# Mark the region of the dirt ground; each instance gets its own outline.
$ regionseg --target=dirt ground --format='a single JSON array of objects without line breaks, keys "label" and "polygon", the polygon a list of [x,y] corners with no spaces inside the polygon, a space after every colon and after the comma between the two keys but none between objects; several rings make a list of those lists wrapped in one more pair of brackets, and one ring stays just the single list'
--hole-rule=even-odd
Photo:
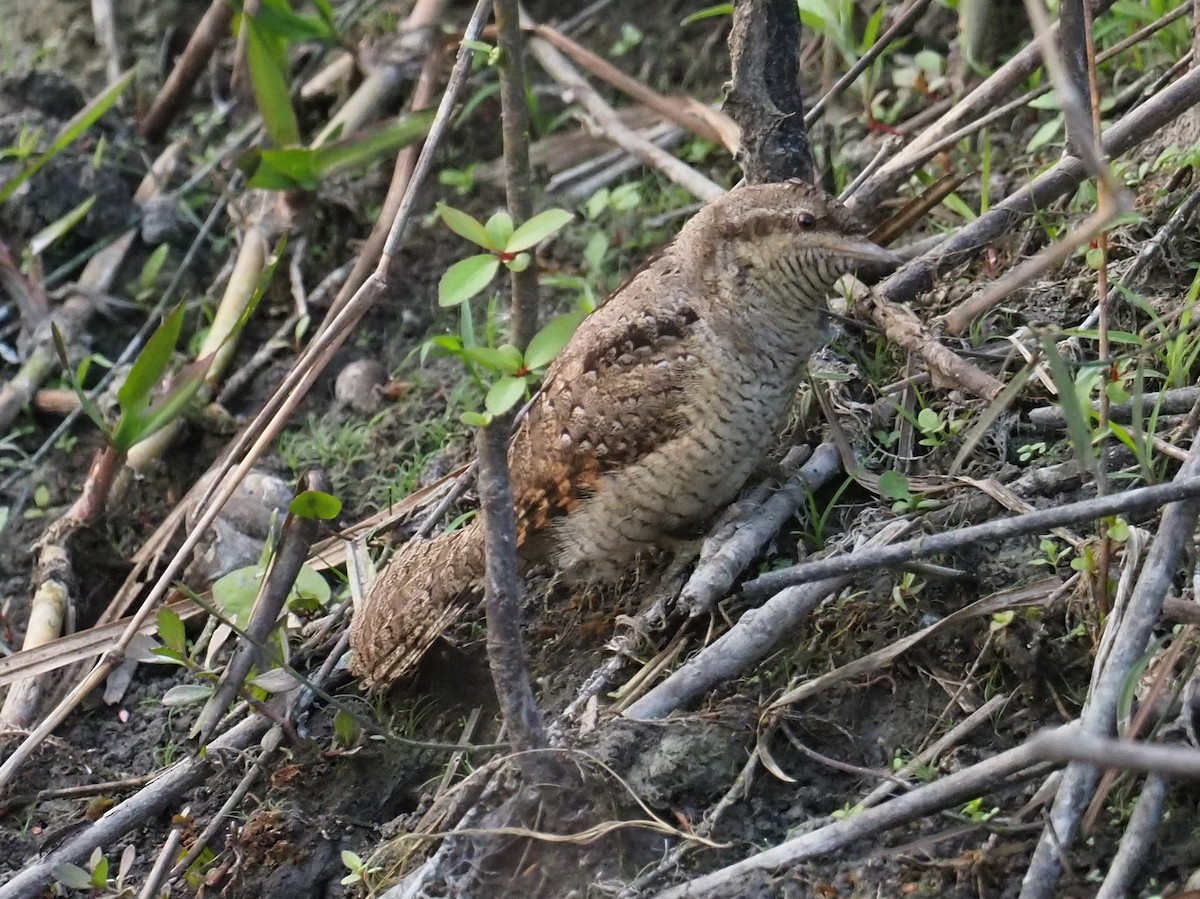
[{"label": "dirt ground", "polygon": [[[577,844],[519,842],[480,863],[516,872],[508,896],[616,895],[697,830],[724,796],[730,801],[710,835],[640,896],[853,813],[863,797],[971,713],[994,701],[993,713],[911,777],[927,782],[1019,745],[1038,730],[1079,716],[1102,629],[1097,575],[1071,560],[1096,558],[1095,533],[1082,524],[1065,538],[1042,535],[973,546],[932,560],[941,568],[865,573],[824,603],[757,668],[665,722],[637,723],[606,715],[621,685],[678,635],[682,659],[724,631],[749,605],[738,593],[678,632],[644,634],[596,709],[602,722],[566,738],[588,801],[569,791],[545,801],[576,812],[580,828],[602,821],[643,821]],[[503,738],[486,660],[483,615],[475,611],[437,643],[416,674],[385,697],[364,696],[343,670],[283,741],[222,832],[169,894],[285,899],[375,895],[438,847],[433,835],[454,824],[446,791],[502,754],[499,747],[458,755],[444,743],[494,744]],[[263,470],[290,485],[307,464],[325,464],[344,508],[322,537],[374,513],[470,459],[470,434],[457,415],[483,394],[450,358],[418,362],[425,336],[455,330],[455,316],[436,306],[438,278],[464,251],[429,214],[415,226],[399,260],[404,280],[368,317],[313,388]],[[938,481],[937,508],[906,506],[845,475],[830,480],[786,525],[747,575],[782,567],[896,515],[919,515],[925,532],[949,530],[1004,514],[977,485],[1012,482],[1074,459],[1064,431],[1040,428],[1028,413],[1053,401],[1034,379],[974,449],[961,481],[947,475],[967,429],[918,431],[910,457],[878,436],[902,425],[883,388],[917,374],[911,359],[872,327],[844,323],[812,368],[829,388],[852,447],[873,474],[902,468],[914,489]],[[95,691],[34,754],[0,804],[0,885],[89,826],[160,772],[199,751],[190,734],[199,707],[164,705],[168,691],[197,679],[178,666],[138,664],[114,702]],[[780,874],[731,884],[729,896],[1015,898],[1046,814],[1038,777],[1011,784]],[[102,438],[83,420],[36,462],[27,461],[61,421],[54,413],[31,409],[0,440],[0,505],[11,512],[0,534],[0,646],[16,651],[29,616],[33,544],[74,497]],[[652,559],[620,585],[571,588],[538,569],[526,585],[526,631],[532,679],[547,721],[557,721],[667,575],[670,559]],[[154,151],[134,138],[132,108],[119,106],[4,207],[0,237],[13,249],[93,193],[96,208],[42,262],[49,274],[136,216],[131,196]],[[6,14],[8,67],[0,75],[0,147],[12,146],[30,124],[53,131],[105,82],[89,22],[72,4],[16,2]],[[76,631],[92,626],[130,571],[135,552],[227,444],[229,427],[194,420],[162,466],[130,483],[73,545]],[[726,25],[681,22],[697,5],[619,2],[577,37],[600,54],[632,41],[615,62],[653,87],[715,101],[727,76]],[[955,347],[997,373],[1012,362],[1006,336],[1025,326],[1057,334],[1077,328],[1095,304],[1095,272],[1081,254],[990,311]],[[540,261],[548,272],[597,277],[603,294],[676,229],[691,198],[659,176],[635,170],[642,205],[600,220],[611,248],[602,272],[584,271],[585,215]],[[126,846],[136,851],[128,882],[138,889],[174,827],[186,848],[226,801],[260,750],[218,755],[203,784],[172,800],[104,851],[114,873]],[[323,185],[312,201],[302,279],[311,287],[352,256],[387,186],[388,165]],[[1152,167],[1163,147],[1195,143],[1195,117],[1138,153],[1125,169],[1139,218],[1112,231],[1113,265],[1126,267],[1196,186],[1195,160]],[[941,630],[888,663],[781,710],[767,707],[788,689],[888,646],[983,598],[1054,576],[1064,582],[1083,567],[1084,576],[1048,601]],[[1124,334],[1154,333],[1153,315],[1188,328],[1200,235],[1194,225],[1176,231],[1138,289],[1140,303],[1115,306],[1112,328]],[[1177,782],[1133,896],[1177,896],[1199,865],[1196,788]],[[1084,839],[1075,841],[1059,896],[1094,897],[1136,803],[1140,778],[1116,777]],[[122,33],[140,60],[138,108],[155,90],[157,54],[200,17],[204,3],[120,7]],[[915,310],[926,323],[1048,240],[1034,222],[944,280]],[[132,296],[153,246],[136,250],[88,336],[89,352],[114,359],[146,317],[146,301]],[[1025,150],[1043,121],[1026,109],[991,135],[991,202],[1019,188],[1039,165]],[[868,160],[890,126],[867,130],[856,98],[846,98],[814,134],[831,179],[838,159]],[[375,359],[405,387],[374,415],[333,402],[335,373],[355,359]],[[471,119],[452,135],[439,166],[456,172],[499,156],[498,100],[485,95]],[[236,227],[226,220],[184,275],[182,296],[212,300]],[[275,281],[239,343],[234,369],[272,336],[292,306],[286,277]],[[1147,390],[1195,383],[1196,356],[1188,343],[1174,372],[1150,352],[1120,372]],[[268,399],[296,355],[289,341],[226,409],[242,424]],[[827,430],[808,386],[764,476],[770,484],[789,445],[819,442]],[[977,422],[989,404],[926,379],[916,392],[945,422]],[[1165,454],[1142,466],[1116,440],[1106,444],[1116,485],[1169,480],[1178,464]],[[484,217],[503,204],[503,186],[480,179],[461,197],[445,182],[426,189],[423,213],[439,198]],[[954,16],[936,5],[913,39],[948,56]],[[1091,495],[1075,476],[1019,498],[1045,509]],[[329,609],[289,619],[296,641],[349,595],[342,572],[325,572],[335,597]],[[1193,631],[1163,621],[1150,670],[1174,644],[1194,655]],[[695,146],[696,164],[724,184],[737,179],[727,154]],[[188,201],[202,219],[231,173],[219,167]],[[189,221],[169,241],[167,272],[180,265],[194,229]],[[296,658],[311,676],[331,649],[336,633]],[[901,244],[951,224],[952,213],[942,206]],[[830,55],[813,58],[811,96],[829,81]],[[0,341],[16,347],[15,312],[0,306]],[[978,210],[982,185],[976,173],[957,190],[964,203]],[[564,108],[548,88],[533,91],[548,122]],[[346,850],[368,862],[360,881],[347,883]],[[344,736],[338,706],[372,723]],[[1063,227],[1084,215],[1062,204],[1045,214]],[[75,682],[54,673],[44,708]],[[977,172],[977,152],[936,163]],[[232,47],[224,46],[208,77],[226,77]],[[1127,525],[1155,530],[1158,512],[1128,516]],[[8,756],[24,733],[0,734],[0,755]],[[180,127],[203,148],[200,115]],[[42,895],[84,895],[59,881]],[[550,4],[532,5],[534,18],[553,20]],[[319,123],[322,100],[303,109]],[[1109,577],[1122,574],[1117,547]]]}]

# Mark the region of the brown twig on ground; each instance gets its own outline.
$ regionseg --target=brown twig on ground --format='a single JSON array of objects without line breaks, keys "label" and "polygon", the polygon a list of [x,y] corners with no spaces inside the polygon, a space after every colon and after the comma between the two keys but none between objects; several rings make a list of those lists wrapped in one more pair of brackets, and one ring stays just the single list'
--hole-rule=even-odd
[{"label": "brown twig on ground", "polygon": [[741,131],[740,148],[737,158],[749,183],[756,184],[799,178],[812,183],[815,170],[804,118],[803,97],[799,79],[800,20],[797,5],[789,0],[744,0],[734,5],[733,24],[729,39],[731,62],[731,80],[724,107]]},{"label": "brown twig on ground", "polygon": [[689,97],[664,95],[650,88],[642,82],[626,74],[608,61],[567,37],[557,30],[543,24],[533,24],[527,27],[531,33],[545,39],[571,58],[577,64],[668,121],[676,124],[690,132],[725,149],[731,153],[737,153],[739,128],[727,115]]},{"label": "brown twig on ground", "polygon": [[145,140],[152,142],[160,140],[175,117],[186,105],[193,86],[207,66],[219,43],[229,34],[234,12],[234,4],[228,0],[213,0],[210,6],[200,21],[162,88],[138,125],[138,135]]}]

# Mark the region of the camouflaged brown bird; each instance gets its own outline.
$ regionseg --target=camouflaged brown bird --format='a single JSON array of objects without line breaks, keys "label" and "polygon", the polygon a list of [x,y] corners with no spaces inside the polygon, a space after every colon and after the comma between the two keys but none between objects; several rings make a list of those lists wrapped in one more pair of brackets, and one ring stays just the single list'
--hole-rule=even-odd
[{"label": "camouflaged brown bird", "polygon": [[[670,244],[653,257],[584,322],[547,372],[544,385],[512,439],[509,454],[521,560],[548,560],[571,579],[617,579],[643,551],[669,544],[673,537],[702,525],[734,497],[772,445],[812,353],[821,346],[824,299],[837,278],[862,266],[893,265],[896,257],[867,240],[843,208],[812,185],[796,181],[739,187],[701,209]],[[388,564],[357,611],[352,626],[353,668],[367,687],[385,687],[412,667],[437,637],[481,591],[484,566],[484,526],[478,518],[459,531],[407,544]]]}]

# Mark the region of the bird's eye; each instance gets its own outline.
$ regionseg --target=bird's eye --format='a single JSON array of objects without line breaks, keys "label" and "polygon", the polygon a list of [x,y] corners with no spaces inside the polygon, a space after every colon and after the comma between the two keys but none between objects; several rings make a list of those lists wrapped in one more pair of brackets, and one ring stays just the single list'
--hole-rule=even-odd
[{"label": "bird's eye", "polygon": [[806,211],[800,211],[796,217],[796,222],[799,227],[806,230],[811,229],[815,227],[816,221],[814,215]]}]

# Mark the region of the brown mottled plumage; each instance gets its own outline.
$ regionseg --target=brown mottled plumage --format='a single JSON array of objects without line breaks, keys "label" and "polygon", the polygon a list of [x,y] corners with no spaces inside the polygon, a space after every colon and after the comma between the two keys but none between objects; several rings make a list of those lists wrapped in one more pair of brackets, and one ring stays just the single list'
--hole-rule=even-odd
[{"label": "brown mottled plumage", "polygon": [[[509,452],[520,549],[526,558],[546,556],[570,576],[613,579],[641,553],[708,519],[733,497],[767,452],[791,403],[809,356],[822,344],[821,319],[825,296],[837,277],[862,265],[892,262],[891,255],[862,237],[844,209],[809,184],[791,182],[739,187],[700,210],[671,242],[586,320],[547,372],[544,386],[513,438]],[[478,519],[457,532],[408,544],[388,565],[355,615],[352,632],[353,667],[367,686],[385,686],[412,666],[479,588],[484,562],[482,523]]]}]

